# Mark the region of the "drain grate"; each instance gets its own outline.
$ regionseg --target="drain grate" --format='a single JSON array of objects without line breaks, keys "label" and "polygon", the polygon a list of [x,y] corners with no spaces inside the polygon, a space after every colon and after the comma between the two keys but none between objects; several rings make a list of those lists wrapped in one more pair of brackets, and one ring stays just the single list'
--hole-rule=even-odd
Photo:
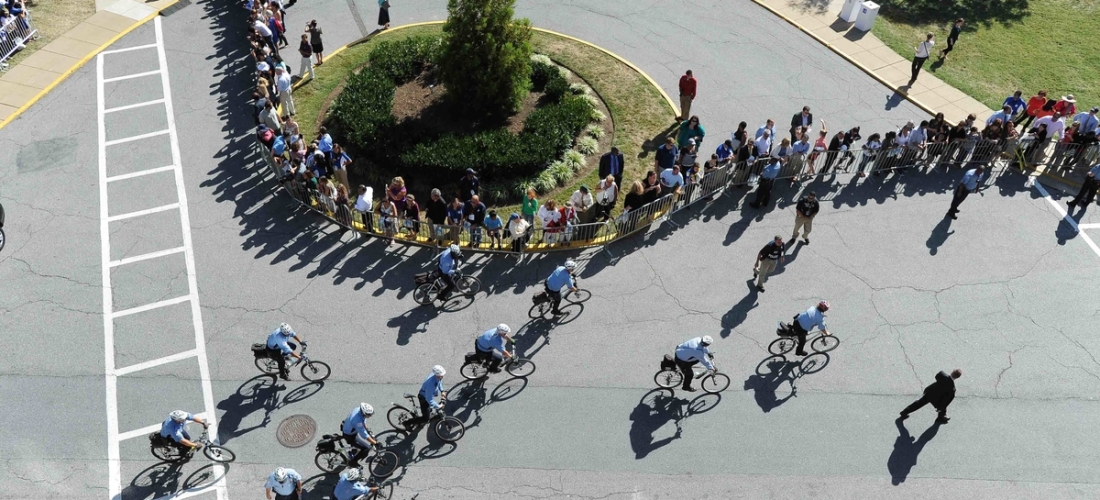
[{"label": "drain grate", "polygon": [[301,414],[291,416],[283,420],[279,425],[277,429],[277,439],[279,443],[288,448],[298,448],[310,442],[314,437],[316,430],[316,422],[312,418],[306,415]]}]

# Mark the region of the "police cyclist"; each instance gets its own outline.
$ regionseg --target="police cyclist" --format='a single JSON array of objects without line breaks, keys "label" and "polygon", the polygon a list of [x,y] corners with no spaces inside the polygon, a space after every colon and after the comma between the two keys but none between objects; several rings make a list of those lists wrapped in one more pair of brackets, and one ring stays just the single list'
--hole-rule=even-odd
[{"label": "police cyclist", "polygon": [[562,290],[565,288],[575,292],[577,291],[574,275],[576,267],[576,262],[569,258],[563,265],[556,268],[546,280],[545,284],[546,292],[552,300],[553,307],[552,314],[557,315],[563,314],[559,308],[562,298]]},{"label": "police cyclist", "polygon": [[829,310],[830,306],[826,300],[822,300],[815,306],[809,308],[805,311],[796,316],[792,326],[795,334],[798,338],[796,355],[803,356],[807,355],[804,349],[807,334],[817,328],[821,330],[824,335],[830,335],[825,324],[825,312]]},{"label": "police cyclist", "polygon": [[370,404],[363,402],[357,407],[353,409],[342,423],[342,431],[345,442],[357,450],[348,466],[354,467],[360,459],[366,456],[370,449],[378,444],[366,424],[366,420],[374,414],[374,409]]},{"label": "police cyclist", "polygon": [[496,327],[485,332],[478,336],[475,342],[475,351],[480,360],[489,362],[488,368],[489,372],[495,373],[500,372],[500,365],[505,358],[510,358],[514,355],[506,349],[506,343],[512,340],[509,335],[512,329],[506,324],[501,323]]},{"label": "police cyclist", "polygon": [[446,400],[447,392],[443,390],[442,381],[445,375],[446,371],[441,365],[435,365],[432,369],[432,371],[422,384],[418,394],[418,398],[421,408],[421,415],[406,421],[406,428],[410,430],[415,427],[429,420],[432,416],[433,412],[439,410],[441,406],[438,400]]},{"label": "police cyclist", "polygon": [[181,410],[177,410],[170,413],[168,417],[162,424],[160,432],[161,437],[171,439],[176,447],[189,453],[192,449],[201,448],[203,444],[191,441],[190,436],[186,429],[187,422],[194,422],[203,425],[204,429],[209,426],[208,422],[185,411]]},{"label": "police cyclist", "polygon": [[298,341],[301,345],[305,346],[306,342],[299,337],[287,323],[281,323],[279,327],[269,335],[266,342],[266,346],[269,357],[275,359],[278,364],[280,376],[283,380],[289,380],[289,372],[287,365],[286,357],[291,356],[298,359],[302,359],[300,355],[294,352],[298,346],[288,341],[291,339]]},{"label": "police cyclist", "polygon": [[302,489],[302,476],[296,471],[292,469],[281,467],[277,467],[269,476],[264,486],[267,500],[272,500],[272,493],[275,493],[274,500],[300,500]]},{"label": "police cyclist", "polygon": [[702,363],[709,371],[715,371],[715,367],[710,360],[710,352],[708,346],[712,344],[713,340],[711,336],[703,336],[691,339],[677,346],[675,354],[675,363],[683,375],[683,380],[682,389],[691,392],[696,391],[691,385],[694,375],[693,366],[698,363]]},{"label": "police cyclist", "polygon": [[360,469],[356,468],[349,468],[340,474],[340,478],[332,493],[336,500],[355,500],[360,497],[377,491],[380,488],[373,482],[372,478],[364,477]]},{"label": "police cyclist", "polygon": [[439,255],[438,269],[446,286],[440,292],[438,296],[439,300],[444,301],[448,300],[451,293],[455,287],[454,277],[458,270],[458,265],[462,256],[461,249],[458,244],[453,244]]}]

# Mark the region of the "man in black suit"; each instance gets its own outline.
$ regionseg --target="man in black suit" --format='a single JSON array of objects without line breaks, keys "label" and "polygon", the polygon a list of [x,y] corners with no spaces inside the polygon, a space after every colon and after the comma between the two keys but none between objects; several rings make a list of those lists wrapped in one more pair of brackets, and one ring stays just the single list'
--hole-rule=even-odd
[{"label": "man in black suit", "polygon": [[801,112],[796,114],[792,117],[790,130],[792,143],[797,142],[798,139],[797,134],[798,127],[806,127],[807,129],[812,125],[813,117],[809,106],[804,106]]},{"label": "man in black suit", "polygon": [[616,185],[622,187],[622,181],[624,166],[624,156],[617,147],[612,147],[609,153],[602,155],[599,164],[599,177],[603,179],[610,175],[614,176]]},{"label": "man in black suit", "polygon": [[944,370],[937,373],[934,382],[925,388],[922,397],[908,406],[900,412],[900,418],[905,419],[913,412],[927,404],[931,404],[939,412],[935,423],[946,424],[949,420],[946,414],[947,406],[952,402],[955,395],[955,379],[961,378],[962,372],[958,369],[954,369],[949,376]]}]

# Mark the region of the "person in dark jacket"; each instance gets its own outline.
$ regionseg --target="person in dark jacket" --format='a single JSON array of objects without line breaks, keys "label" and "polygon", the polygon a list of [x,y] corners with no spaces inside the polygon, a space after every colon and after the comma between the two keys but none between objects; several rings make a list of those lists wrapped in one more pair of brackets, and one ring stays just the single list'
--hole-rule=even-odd
[{"label": "person in dark jacket", "polygon": [[913,412],[930,403],[937,411],[938,415],[936,423],[945,424],[950,420],[946,415],[947,408],[954,398],[956,390],[955,385],[955,380],[961,377],[962,373],[960,369],[954,369],[949,376],[945,371],[938,372],[935,377],[935,382],[926,387],[921,398],[908,406],[900,412],[900,418],[905,419]]},{"label": "person in dark jacket", "polygon": [[428,243],[434,243],[438,238],[443,244],[444,231],[443,227],[447,221],[447,204],[442,198],[440,189],[432,189],[430,199],[426,205],[426,215],[431,225]]},{"label": "person in dark jacket", "polygon": [[625,166],[624,157],[617,147],[612,147],[609,153],[602,155],[599,162],[599,178],[604,179],[609,175],[614,175],[616,186],[622,186],[623,171]]},{"label": "person in dark jacket", "polygon": [[480,181],[475,172],[472,168],[466,170],[466,174],[459,182],[459,197],[464,203],[469,201],[475,196],[480,194]]}]

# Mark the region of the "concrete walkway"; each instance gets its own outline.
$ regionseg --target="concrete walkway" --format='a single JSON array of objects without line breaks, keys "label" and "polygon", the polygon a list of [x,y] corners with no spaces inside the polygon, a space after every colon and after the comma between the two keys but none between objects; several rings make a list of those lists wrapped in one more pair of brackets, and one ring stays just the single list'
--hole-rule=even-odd
[{"label": "concrete walkway", "polygon": [[136,27],[147,21],[164,9],[174,4],[179,0],[158,0],[150,2],[140,2],[132,0],[96,0],[97,12],[68,32],[49,43],[0,76],[0,128],[5,126],[31,105],[102,50]]}]

